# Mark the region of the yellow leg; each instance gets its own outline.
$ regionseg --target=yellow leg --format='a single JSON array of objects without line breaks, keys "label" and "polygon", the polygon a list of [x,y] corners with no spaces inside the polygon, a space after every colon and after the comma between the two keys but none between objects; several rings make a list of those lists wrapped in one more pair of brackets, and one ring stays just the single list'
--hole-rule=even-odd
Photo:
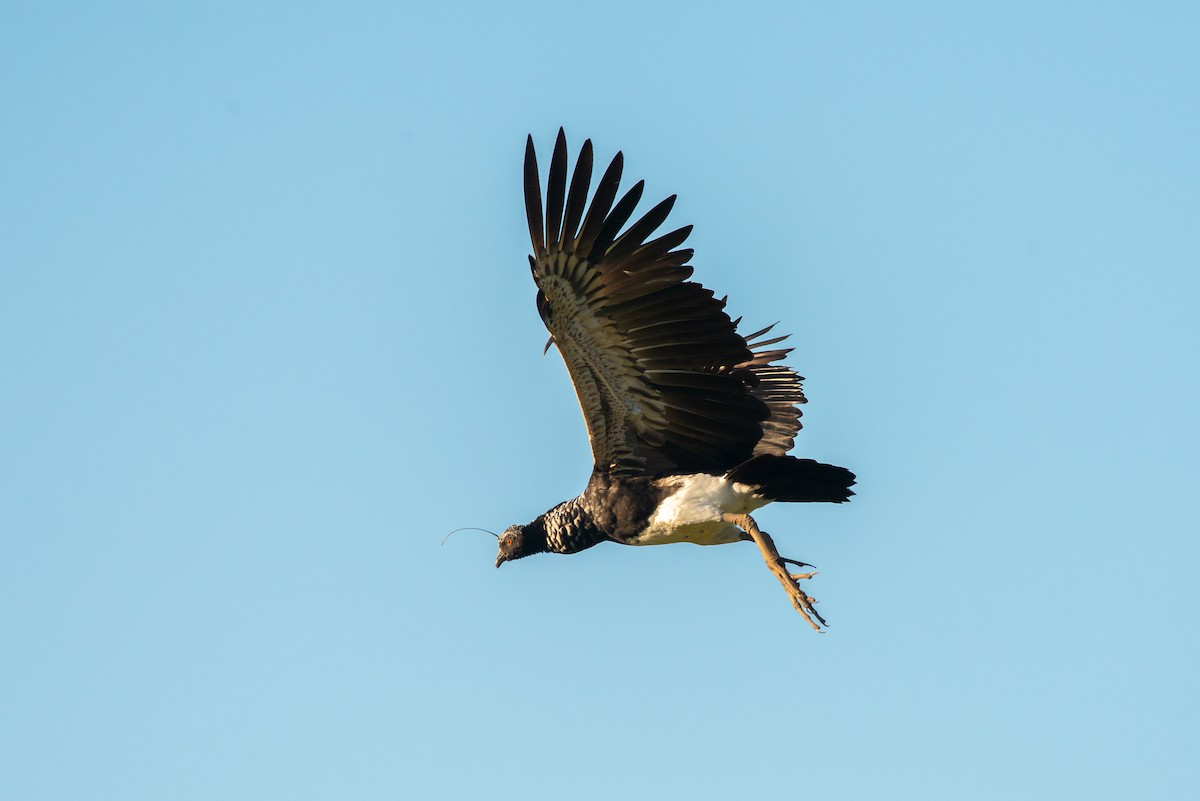
[{"label": "yellow leg", "polygon": [[741,528],[758,545],[767,566],[784,587],[793,605],[816,631],[820,632],[826,623],[813,607],[815,599],[807,595],[799,586],[799,581],[812,578],[817,573],[793,574],[788,571],[787,564],[804,565],[798,562],[781,557],[771,537],[766,533],[761,531],[755,521],[747,514],[724,514],[724,520]]}]

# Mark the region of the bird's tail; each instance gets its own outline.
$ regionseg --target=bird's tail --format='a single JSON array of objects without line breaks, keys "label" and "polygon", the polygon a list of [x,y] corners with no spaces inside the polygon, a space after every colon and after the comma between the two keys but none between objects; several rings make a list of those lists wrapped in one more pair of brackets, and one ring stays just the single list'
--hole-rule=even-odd
[{"label": "bird's tail", "polygon": [[855,482],[855,475],[847,469],[806,459],[799,459],[784,455],[761,455],[749,459],[726,474],[728,480],[750,485],[756,487],[758,493],[774,501],[789,502],[846,502],[854,493],[849,489]]}]

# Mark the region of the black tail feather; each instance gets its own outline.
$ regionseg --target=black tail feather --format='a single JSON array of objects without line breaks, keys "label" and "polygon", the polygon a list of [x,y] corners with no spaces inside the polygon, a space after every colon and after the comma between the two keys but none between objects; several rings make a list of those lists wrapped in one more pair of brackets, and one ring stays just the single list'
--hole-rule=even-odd
[{"label": "black tail feather", "polygon": [[846,502],[854,493],[848,488],[855,484],[855,475],[847,469],[806,459],[798,459],[790,456],[760,455],[741,464],[726,474],[726,479],[757,487],[759,493],[774,501],[789,502]]}]

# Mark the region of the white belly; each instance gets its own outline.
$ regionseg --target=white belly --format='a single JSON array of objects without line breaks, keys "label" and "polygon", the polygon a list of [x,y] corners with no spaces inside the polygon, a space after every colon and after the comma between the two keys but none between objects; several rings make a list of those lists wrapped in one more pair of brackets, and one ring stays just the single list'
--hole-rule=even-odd
[{"label": "white belly", "polygon": [[725,513],[741,514],[755,510],[769,503],[768,499],[754,493],[749,485],[731,482],[722,477],[703,474],[694,474],[688,476],[662,479],[662,487],[678,487],[659,507],[643,532],[627,542],[633,545],[652,545],[682,542],[710,545],[738,542],[741,537],[741,529],[722,520]]}]

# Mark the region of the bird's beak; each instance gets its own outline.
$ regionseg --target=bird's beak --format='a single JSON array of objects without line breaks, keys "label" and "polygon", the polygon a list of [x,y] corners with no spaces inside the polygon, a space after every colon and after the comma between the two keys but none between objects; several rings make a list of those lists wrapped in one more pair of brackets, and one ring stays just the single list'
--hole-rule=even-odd
[{"label": "bird's beak", "polygon": [[495,565],[498,569],[506,560],[503,554],[498,555]]}]

